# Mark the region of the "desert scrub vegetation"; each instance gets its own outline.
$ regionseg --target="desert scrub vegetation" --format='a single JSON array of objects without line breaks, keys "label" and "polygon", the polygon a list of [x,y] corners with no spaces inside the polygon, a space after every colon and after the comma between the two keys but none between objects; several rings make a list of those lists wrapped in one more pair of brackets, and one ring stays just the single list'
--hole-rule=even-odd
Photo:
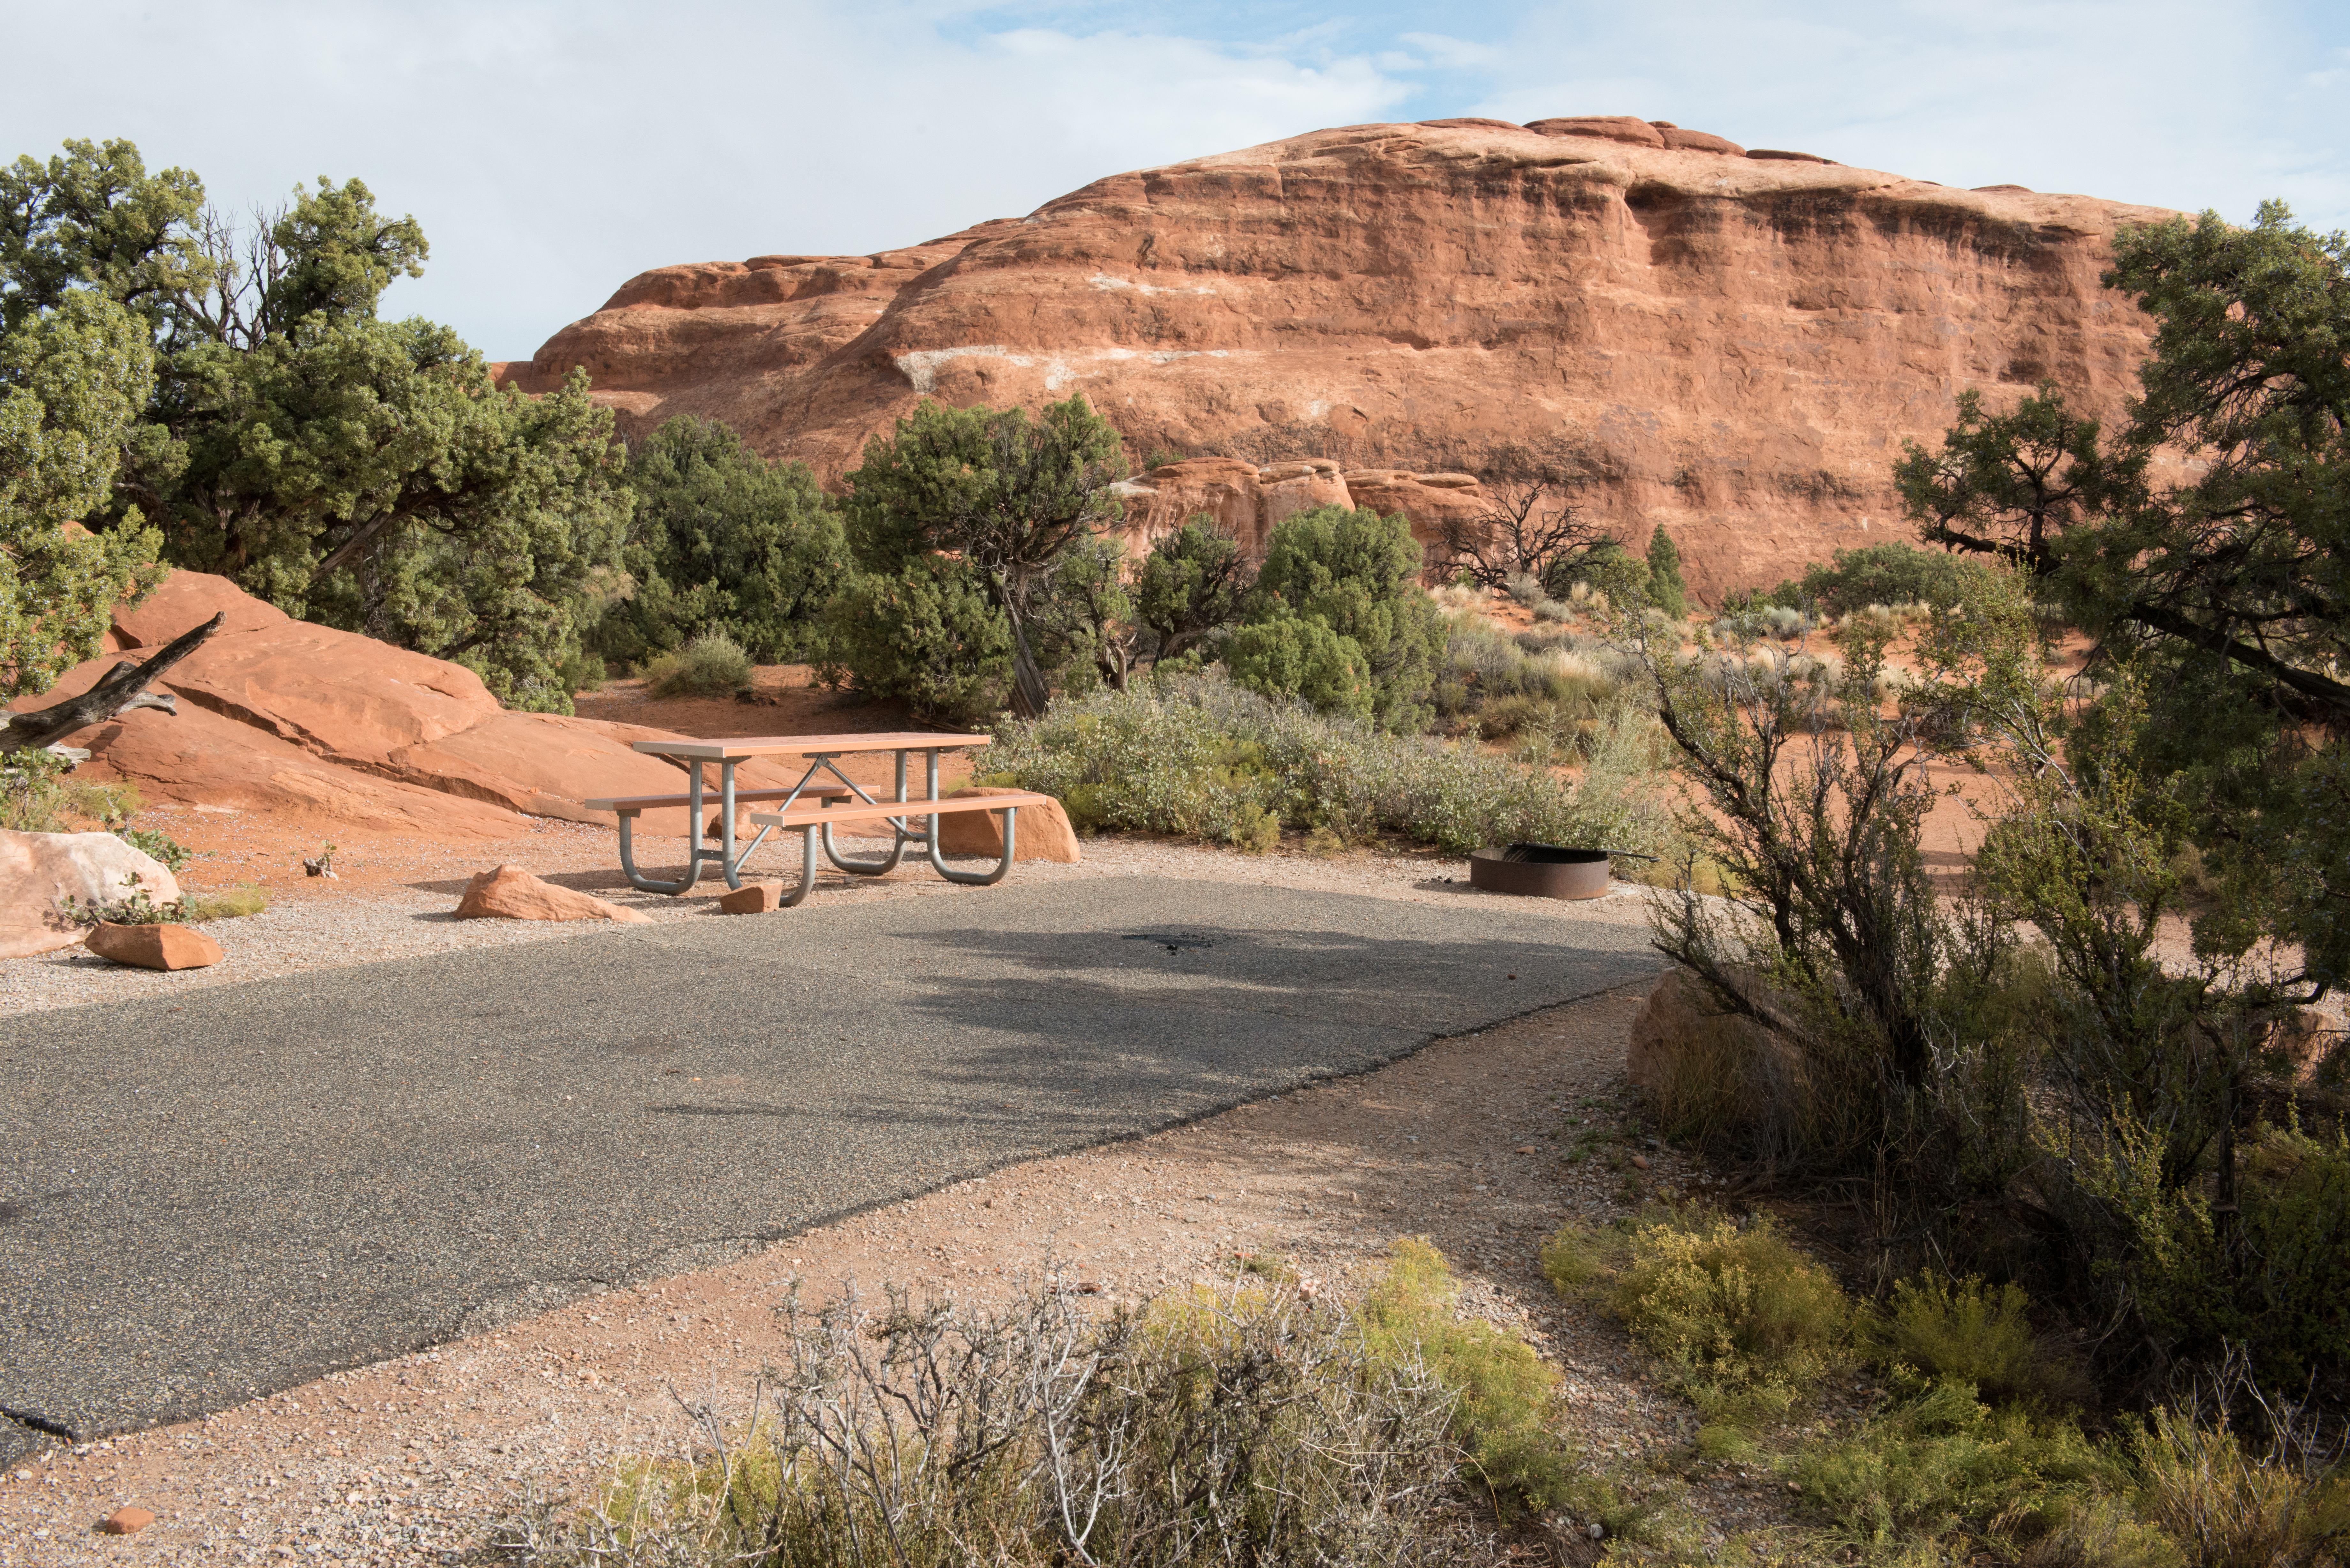
[{"label": "desert scrub vegetation", "polygon": [[[1741,1220],[1688,1207],[1657,1210],[1607,1229],[1567,1225],[1544,1247],[1543,1268],[1561,1294],[1614,1315],[1704,1420],[1682,1463],[1695,1476],[1714,1466],[1762,1470],[1785,1483],[1804,1521],[1794,1535],[1742,1542],[1718,1561],[1914,1563],[1970,1562],[2186,1568],[2217,1564],[2334,1565],[2350,1541],[2350,1501],[2334,1441],[2303,1407],[2271,1399],[2238,1365],[2221,1381],[2189,1383],[2146,1413],[2102,1421],[2070,1400],[2086,1389],[2066,1351],[2033,1331],[2032,1301],[2017,1287],[1924,1272],[1897,1280],[1882,1303],[1856,1299],[1764,1216]],[[1871,1391],[1856,1417],[1831,1419],[1821,1392],[1866,1373]],[[1618,1543],[1627,1561],[1676,1561],[1668,1531]],[[2231,1428],[2230,1410],[2263,1411],[2264,1447],[2245,1443]]]},{"label": "desert scrub vegetation", "polygon": [[1406,1241],[1383,1282],[1358,1309],[1308,1299],[1282,1279],[1253,1277],[1091,1314],[1067,1291],[1047,1287],[1001,1311],[918,1303],[894,1288],[878,1304],[848,1293],[814,1312],[786,1300],[784,1363],[768,1373],[754,1418],[733,1430],[706,1417],[703,1450],[691,1459],[629,1463],[582,1506],[513,1529],[507,1549],[525,1563],[705,1565],[1027,1564],[1433,1564],[1477,1559],[1489,1550],[1495,1507],[1538,1505],[1567,1495],[1572,1458],[1545,1426],[1557,1377],[1515,1336],[1455,1316],[1451,1273],[1432,1247]]},{"label": "desert scrub vegetation", "polygon": [[752,686],[754,670],[748,654],[733,639],[722,632],[707,632],[691,639],[681,649],[658,655],[643,667],[642,673],[653,693],[665,697],[687,696],[724,697]]},{"label": "desert scrub vegetation", "polygon": [[[1275,845],[1283,829],[1326,832],[1349,843],[1391,836],[1459,853],[1495,842],[1538,840],[1659,853],[1669,830],[1665,809],[1653,790],[1654,733],[1650,721],[1635,707],[1614,709],[1590,735],[1538,747],[1526,761],[1490,755],[1473,747],[1384,732],[1361,722],[1246,691],[1212,670],[1138,682],[1131,690],[1057,704],[1042,721],[1012,722],[1000,731],[988,779],[1058,796],[1078,827],[1178,835],[1262,849]],[[1573,761],[1583,767],[1579,783],[1563,782],[1548,764]]]},{"label": "desert scrub vegetation", "polygon": [[1593,732],[1637,690],[1621,661],[1602,646],[1586,646],[1571,633],[1530,631],[1514,636],[1472,610],[1448,615],[1446,652],[1438,667],[1432,695],[1438,727],[1447,733],[1500,740],[1527,732],[1581,733]]}]

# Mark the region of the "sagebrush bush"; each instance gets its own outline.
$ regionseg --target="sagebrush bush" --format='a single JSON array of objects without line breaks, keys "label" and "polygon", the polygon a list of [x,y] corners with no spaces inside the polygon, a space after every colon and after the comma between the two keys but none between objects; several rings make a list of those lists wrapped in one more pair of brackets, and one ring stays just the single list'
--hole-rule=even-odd
[{"label": "sagebrush bush", "polygon": [[1981,595],[1990,582],[1992,568],[1979,559],[1945,551],[1921,549],[1899,542],[1835,551],[1831,563],[1810,566],[1802,579],[1783,582],[1768,595],[1768,601],[1785,607],[1813,603],[1833,615],[1846,615],[1869,606],[1921,602],[1941,609],[1961,605]]},{"label": "sagebrush bush", "polygon": [[1586,844],[1651,853],[1660,850],[1672,829],[1654,787],[1651,722],[1637,711],[1618,711],[1571,752],[1585,770],[1579,784],[1562,782],[1546,763],[1569,759],[1565,748],[1523,763],[1417,737],[1397,736],[1240,690],[1213,671],[1138,682],[1131,690],[1058,703],[1042,721],[1011,722],[1000,731],[987,779],[1055,795],[1079,827],[1170,834],[1228,843],[1263,842],[1267,831],[1326,829],[1350,842],[1391,834],[1455,852],[1515,840]]},{"label": "sagebrush bush", "polygon": [[1563,733],[1594,724],[1607,712],[1625,704],[1633,687],[1624,673],[1604,658],[1575,650],[1571,636],[1554,637],[1532,631],[1512,636],[1481,615],[1471,613],[1450,618],[1446,651],[1436,678],[1432,699],[1440,719],[1455,731],[1472,723],[1489,740],[1528,731],[1544,729]]},{"label": "sagebrush bush", "polygon": [[1456,1479],[1464,1455],[1449,1432],[1461,1398],[1419,1356],[1393,1345],[1375,1353],[1365,1330],[1344,1312],[1253,1281],[1225,1291],[1200,1290],[1096,1318],[1064,1291],[1047,1290],[1001,1312],[912,1303],[896,1291],[878,1312],[851,1294],[812,1314],[786,1303],[787,1355],[768,1384],[773,1414],[746,1434],[712,1430],[708,1451],[691,1461],[628,1465],[589,1508],[516,1530],[515,1552],[528,1562],[754,1568],[868,1568],[871,1565],[1146,1568],[1207,1563],[1403,1564],[1453,1562],[1482,1548]]},{"label": "sagebrush bush", "polygon": [[0,830],[42,833],[62,830],[62,815],[69,803],[64,776],[72,764],[62,757],[41,748],[0,753]]},{"label": "sagebrush bush", "polygon": [[662,697],[729,695],[751,686],[754,668],[747,653],[731,638],[722,633],[705,633],[691,639],[679,651],[660,656],[646,667],[645,674],[652,692]]}]

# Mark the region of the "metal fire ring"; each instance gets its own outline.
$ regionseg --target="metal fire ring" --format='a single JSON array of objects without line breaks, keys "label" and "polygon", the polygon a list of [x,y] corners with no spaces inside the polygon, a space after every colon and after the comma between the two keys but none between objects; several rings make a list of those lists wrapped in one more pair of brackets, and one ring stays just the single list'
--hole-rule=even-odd
[{"label": "metal fire ring", "polygon": [[1478,849],[1470,857],[1471,882],[1474,887],[1503,893],[1564,899],[1587,899],[1605,896],[1610,885],[1610,862],[1608,851],[1524,843]]}]

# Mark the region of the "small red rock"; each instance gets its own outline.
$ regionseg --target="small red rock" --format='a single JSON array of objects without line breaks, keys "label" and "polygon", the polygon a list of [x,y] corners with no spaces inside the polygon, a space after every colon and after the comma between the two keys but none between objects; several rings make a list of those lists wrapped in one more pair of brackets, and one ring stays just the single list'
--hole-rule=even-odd
[{"label": "small red rock", "polygon": [[1649,1167],[1649,1161],[1644,1157],[1637,1154],[1630,1157],[1630,1162],[1633,1167],[1641,1170],[1647,1170]]},{"label": "small red rock", "polygon": [[116,1535],[129,1535],[154,1523],[155,1516],[151,1511],[136,1506],[124,1506],[108,1517],[99,1527],[101,1532]]},{"label": "small red rock", "polygon": [[206,967],[223,961],[225,952],[216,941],[201,931],[175,924],[122,925],[101,923],[89,930],[84,944],[91,951],[116,963],[161,971],[176,971]]},{"label": "small red rock", "polygon": [[722,895],[718,900],[720,913],[730,915],[743,915],[771,912],[782,908],[783,888],[780,882],[764,881],[748,884]]}]

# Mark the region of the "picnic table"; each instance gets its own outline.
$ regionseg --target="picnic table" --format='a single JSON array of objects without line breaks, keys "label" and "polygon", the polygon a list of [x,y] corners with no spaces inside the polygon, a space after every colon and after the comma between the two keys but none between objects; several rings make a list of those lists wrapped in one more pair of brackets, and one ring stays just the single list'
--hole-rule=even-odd
[{"label": "picnic table", "polygon": [[[681,896],[697,884],[705,863],[718,864],[729,888],[740,888],[742,867],[774,830],[800,830],[805,837],[801,883],[783,902],[796,906],[814,885],[817,848],[841,871],[854,876],[879,877],[897,868],[909,846],[922,846],[939,876],[956,883],[988,886],[1003,878],[1015,856],[1017,808],[1045,803],[1049,797],[1019,791],[954,800],[939,796],[939,760],[941,753],[972,749],[992,743],[985,734],[884,732],[706,740],[635,742],[634,750],[671,761],[689,772],[689,789],[681,794],[589,799],[588,806],[617,813],[621,868],[634,888]],[[687,806],[687,868],[681,880],[662,880],[643,876],[634,866],[632,824],[642,810]],[[992,872],[958,870],[946,865],[935,829],[939,816],[972,810],[1003,811],[1002,857]],[[837,757],[884,752],[895,753],[895,798],[879,802],[839,770]],[[743,761],[786,756],[808,760],[799,782],[788,788],[738,790],[735,771]],[[868,860],[841,854],[833,836],[837,825],[887,823],[893,842],[886,854]],[[718,763],[719,849],[702,846],[707,763]],[[775,812],[752,815],[757,835],[737,853],[736,810],[740,804],[778,803]],[[924,755],[924,795],[909,796],[909,758],[917,751]],[[817,782],[827,773],[835,783]]]}]

